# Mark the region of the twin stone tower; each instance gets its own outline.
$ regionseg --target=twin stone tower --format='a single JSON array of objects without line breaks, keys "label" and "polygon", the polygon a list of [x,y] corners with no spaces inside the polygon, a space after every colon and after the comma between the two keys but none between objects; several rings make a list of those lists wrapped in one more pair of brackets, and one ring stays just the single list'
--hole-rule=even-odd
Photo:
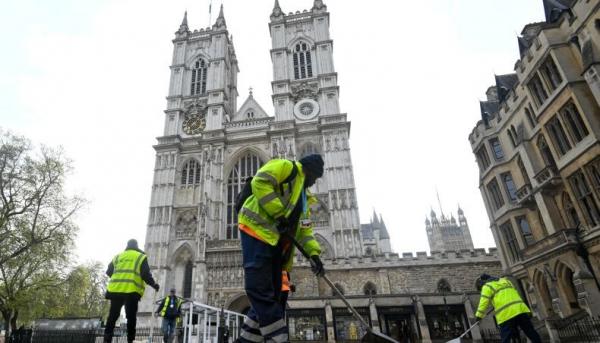
[{"label": "twin stone tower", "polygon": [[[312,213],[316,236],[322,247],[325,259],[391,252],[389,237],[384,223],[378,219],[375,225],[360,225],[349,142],[350,123],[339,107],[339,88],[333,62],[333,42],[329,33],[329,14],[323,1],[315,0],[311,10],[287,14],[283,13],[277,1],[270,17],[269,28],[272,41],[271,58],[273,66],[272,96],[274,115],[270,115],[256,102],[251,93],[241,106],[237,106],[238,91],[237,86],[238,63],[233,42],[228,30],[222,7],[214,25],[210,28],[190,31],[186,15],[175,35],[169,90],[164,119],[164,131],[155,146],[156,158],[145,247],[153,273],[163,288],[175,287],[179,295],[215,306],[226,306],[231,300],[243,294],[243,275],[237,217],[234,208],[235,197],[247,178],[254,175],[258,168],[272,158],[298,159],[310,153],[321,153],[325,162],[325,174],[311,189],[319,201]],[[141,312],[150,313],[152,307],[147,296],[142,303]]]}]

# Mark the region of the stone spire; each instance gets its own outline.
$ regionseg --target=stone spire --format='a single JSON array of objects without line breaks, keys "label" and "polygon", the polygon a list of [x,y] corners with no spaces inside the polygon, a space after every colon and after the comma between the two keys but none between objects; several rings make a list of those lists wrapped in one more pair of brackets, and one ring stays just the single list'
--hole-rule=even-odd
[{"label": "stone spire", "polygon": [[189,30],[187,16],[187,10],[186,12],[185,10],[183,19],[178,31],[180,33],[188,32]]},{"label": "stone spire", "polygon": [[390,237],[385,224],[381,215],[380,213],[379,220],[381,225],[380,230],[380,239],[389,239]]},{"label": "stone spire", "polygon": [[272,13],[270,17],[272,21],[273,20],[279,19],[283,16],[283,12],[279,4],[279,2],[280,1],[276,0],[275,1]]},{"label": "stone spire", "polygon": [[223,4],[221,4],[219,14],[213,27],[218,29],[219,28],[226,28],[226,22],[224,17],[224,13]]},{"label": "stone spire", "polygon": [[379,224],[379,222],[377,214],[375,211],[375,209],[373,209],[373,213],[372,222],[375,224]]}]

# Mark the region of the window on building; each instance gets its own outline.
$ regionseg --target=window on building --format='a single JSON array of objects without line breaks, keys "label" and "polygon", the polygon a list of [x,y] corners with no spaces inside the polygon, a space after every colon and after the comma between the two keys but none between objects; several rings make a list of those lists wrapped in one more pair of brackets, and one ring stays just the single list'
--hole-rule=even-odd
[{"label": "window on building", "polygon": [[496,138],[492,138],[488,141],[494,154],[495,159],[498,160],[502,160],[504,157],[504,155],[500,141]]},{"label": "window on building", "polygon": [[568,130],[570,136],[574,144],[576,144],[585,138],[589,133],[585,124],[581,116],[576,107],[573,103],[569,103],[560,111],[563,120]]},{"label": "window on building", "polygon": [[537,125],[537,121],[531,110],[529,108],[525,108],[525,115],[527,118],[530,124],[531,128],[533,128]]},{"label": "window on building", "polygon": [[518,216],[520,217],[516,217],[516,221],[519,228],[524,241],[526,245],[527,246],[531,245],[535,243],[535,239],[531,231],[531,229],[527,220],[526,216]]},{"label": "window on building", "polygon": [[313,154],[320,154],[319,149],[315,144],[311,143],[308,143],[303,146],[303,147],[300,154],[300,158]]},{"label": "window on building", "polygon": [[571,185],[572,190],[575,195],[584,214],[589,224],[593,226],[600,224],[600,210],[589,185],[583,172],[579,170],[569,177],[569,181]]},{"label": "window on building", "polygon": [[248,119],[253,119],[255,117],[254,112],[254,110],[248,110],[246,113],[247,120]]},{"label": "window on building", "polygon": [[515,148],[517,147],[517,142],[515,138],[515,136],[514,138],[510,129],[507,129],[507,135],[509,138],[514,149]]},{"label": "window on building", "polygon": [[511,263],[515,263],[521,259],[520,250],[512,226],[509,221],[500,226],[501,234],[505,244],[507,256]]},{"label": "window on building", "polygon": [[[339,290],[342,295],[346,294],[345,293],[345,290],[343,286],[341,284],[337,283],[334,283],[335,287]],[[332,292],[332,296],[337,296],[336,292],[332,289],[331,292]]]},{"label": "window on building", "polygon": [[586,167],[587,172],[589,177],[592,181],[593,188],[595,189],[596,195],[599,199],[600,197],[600,158],[596,158],[595,160],[589,163]]},{"label": "window on building", "polygon": [[571,145],[568,140],[561,122],[558,117],[559,116],[555,116],[549,120],[546,126],[547,129],[555,146],[557,151],[562,155],[563,155],[571,149]]},{"label": "window on building", "polygon": [[191,91],[191,95],[200,95],[206,93],[207,73],[207,62],[203,59],[198,59],[195,63],[192,70]]},{"label": "window on building", "polygon": [[363,289],[363,293],[366,295],[376,295],[377,293],[376,286],[372,282],[368,282],[364,285]]},{"label": "window on building", "polygon": [[186,298],[191,298],[192,294],[192,286],[193,266],[193,262],[190,260],[186,263],[184,272],[183,297]]},{"label": "window on building", "polygon": [[483,145],[476,153],[479,164],[481,171],[485,170],[490,166],[491,162],[486,149]]},{"label": "window on building", "polygon": [[501,193],[499,186],[496,179],[494,179],[486,185],[495,210],[497,210],[503,206],[504,204],[504,200]]},{"label": "window on building", "polygon": [[196,185],[200,183],[201,177],[201,170],[200,163],[194,159],[192,159],[185,163],[182,169],[181,180],[181,186],[187,186]]},{"label": "window on building", "polygon": [[550,55],[547,60],[541,65],[540,71],[548,86],[551,92],[555,90],[561,84],[563,80],[561,75],[553,59]]},{"label": "window on building", "polygon": [[449,293],[452,291],[449,282],[445,279],[440,279],[437,284],[437,286],[436,291],[439,293]]},{"label": "window on building", "polygon": [[327,335],[325,315],[324,309],[291,309],[286,311],[286,317],[288,321],[289,337],[290,341],[295,342],[304,342],[313,341],[320,342],[327,341]]},{"label": "window on building", "polygon": [[556,169],[556,164],[554,158],[546,141],[543,135],[538,136],[537,145],[543,160],[546,167],[550,167],[554,169]]},{"label": "window on building", "polygon": [[525,184],[530,184],[530,181],[529,176],[521,158],[519,157],[517,160],[517,164],[519,168],[520,172]]},{"label": "window on building", "polygon": [[226,228],[225,239],[238,239],[239,235],[237,225],[237,214],[235,210],[235,200],[237,195],[241,190],[248,178],[254,176],[263,163],[256,155],[249,154],[240,158],[230,172],[227,181],[227,197]]},{"label": "window on building", "polygon": [[503,173],[505,174],[501,174],[501,178],[505,187],[510,202],[515,202],[517,199],[516,192],[516,188],[511,174],[509,173]]},{"label": "window on building", "polygon": [[574,206],[568,193],[567,192],[563,192],[562,197],[562,203],[567,223],[571,228],[575,228],[579,225],[580,221],[579,216]]},{"label": "window on building", "polygon": [[538,75],[536,74],[530,81],[528,85],[529,89],[532,94],[534,99],[536,102],[538,106],[540,106],[545,102],[548,97],[546,90],[545,90],[541,81]]},{"label": "window on building", "polygon": [[312,65],[312,61],[311,56],[310,47],[306,42],[302,42],[295,45],[293,56],[294,73],[295,79],[299,79],[310,78],[313,76]]}]

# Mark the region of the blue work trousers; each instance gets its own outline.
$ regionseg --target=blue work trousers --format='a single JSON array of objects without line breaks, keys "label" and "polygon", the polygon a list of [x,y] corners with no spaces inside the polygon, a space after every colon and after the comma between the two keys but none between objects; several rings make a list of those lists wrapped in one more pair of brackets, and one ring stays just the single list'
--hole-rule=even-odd
[{"label": "blue work trousers", "polygon": [[284,310],[281,305],[282,270],[283,262],[282,249],[280,245],[272,246],[241,231],[241,238],[245,279],[245,290],[251,305],[247,318],[242,326],[241,341],[246,342],[271,342],[279,343],[288,341],[288,333],[284,315]]},{"label": "blue work trousers", "polygon": [[164,317],[162,323],[162,329],[164,337],[164,341],[165,343],[169,342],[170,337],[174,335],[175,334],[177,318],[168,318]]}]

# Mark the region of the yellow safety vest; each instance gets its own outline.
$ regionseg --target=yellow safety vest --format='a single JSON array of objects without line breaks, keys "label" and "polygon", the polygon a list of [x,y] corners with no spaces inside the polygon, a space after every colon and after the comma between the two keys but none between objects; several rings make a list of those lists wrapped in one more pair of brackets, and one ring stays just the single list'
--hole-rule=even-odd
[{"label": "yellow safety vest", "polygon": [[530,313],[530,310],[521,298],[518,292],[509,280],[505,278],[498,279],[500,280],[487,282],[483,287],[481,291],[481,295],[476,317],[480,318],[484,317],[487,309],[490,304],[493,306],[497,323],[500,324],[523,313]]},{"label": "yellow safety vest", "polygon": [[116,256],[112,261],[114,269],[106,290],[111,293],[137,293],[141,296],[143,296],[145,289],[145,284],[141,276],[141,266],[143,261],[147,258],[146,255],[136,250],[125,250],[124,252]]},{"label": "yellow safety vest", "polygon": [[[238,223],[245,226],[252,231],[252,235],[273,246],[277,245],[280,235],[277,228],[278,218],[289,217],[301,197],[304,186],[305,175],[301,164],[283,159],[273,159],[261,167],[251,181],[252,193],[246,200],[238,216]],[[314,237],[311,225],[305,226],[299,225],[296,231],[296,238],[310,255],[319,255],[321,251],[319,244]],[[296,177],[289,183],[283,184],[283,194],[280,188],[281,183],[292,173],[292,163],[296,163],[298,171]],[[308,205],[316,203],[316,199],[307,192],[307,199]],[[291,261],[287,261],[286,268],[291,268]]]},{"label": "yellow safety vest", "polygon": [[[164,304],[160,312],[160,316],[163,317],[165,316],[166,312],[171,301],[170,298],[170,296],[167,296],[164,300]],[[178,310],[180,310],[180,307],[182,303],[182,301],[179,297],[175,297],[175,305]]]}]

